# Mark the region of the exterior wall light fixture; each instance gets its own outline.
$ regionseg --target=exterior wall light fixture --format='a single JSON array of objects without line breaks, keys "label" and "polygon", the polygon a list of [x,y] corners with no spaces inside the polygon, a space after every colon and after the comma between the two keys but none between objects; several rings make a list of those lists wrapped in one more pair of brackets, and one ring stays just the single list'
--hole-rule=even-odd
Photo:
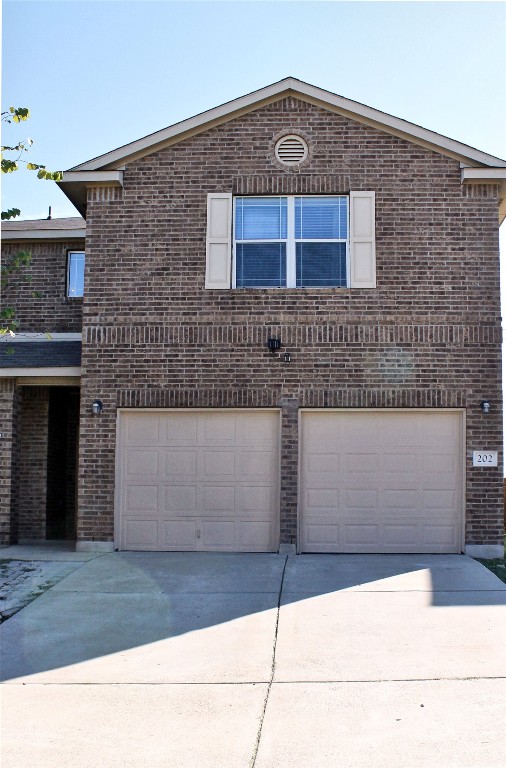
[{"label": "exterior wall light fixture", "polygon": [[283,357],[285,363],[290,363],[291,361],[291,357],[290,353],[286,352]]},{"label": "exterior wall light fixture", "polygon": [[281,340],[282,339],[269,337],[267,341],[267,346],[270,352],[274,354],[274,353],[280,349],[281,345]]},{"label": "exterior wall light fixture", "polygon": [[491,409],[491,404],[489,400],[484,400],[480,402],[480,407],[482,411],[485,415],[489,413]]},{"label": "exterior wall light fixture", "polygon": [[102,413],[103,409],[103,404],[101,400],[97,399],[92,403],[92,410],[95,415],[98,415]]}]

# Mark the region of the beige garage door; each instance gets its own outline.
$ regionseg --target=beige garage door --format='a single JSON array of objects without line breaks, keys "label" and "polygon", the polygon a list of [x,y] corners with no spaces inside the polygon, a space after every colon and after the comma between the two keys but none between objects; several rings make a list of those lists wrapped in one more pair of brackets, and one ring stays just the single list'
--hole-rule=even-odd
[{"label": "beige garage door", "polygon": [[279,543],[279,413],[271,411],[121,411],[119,418],[117,505],[116,522],[121,549],[142,550],[276,551]]},{"label": "beige garage door", "polygon": [[461,551],[463,505],[463,422],[461,412],[427,411],[333,411],[303,412],[301,419],[301,548],[303,552],[380,552],[391,553],[414,552],[449,553]]}]

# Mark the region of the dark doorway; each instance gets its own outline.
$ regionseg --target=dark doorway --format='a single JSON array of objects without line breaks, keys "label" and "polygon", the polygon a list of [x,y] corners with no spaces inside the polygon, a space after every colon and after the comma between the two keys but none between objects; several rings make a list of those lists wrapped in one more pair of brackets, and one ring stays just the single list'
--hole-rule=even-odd
[{"label": "dark doorway", "polygon": [[77,460],[79,417],[79,389],[72,387],[51,387],[49,391],[47,473],[46,520],[46,539],[76,539],[76,500]]}]

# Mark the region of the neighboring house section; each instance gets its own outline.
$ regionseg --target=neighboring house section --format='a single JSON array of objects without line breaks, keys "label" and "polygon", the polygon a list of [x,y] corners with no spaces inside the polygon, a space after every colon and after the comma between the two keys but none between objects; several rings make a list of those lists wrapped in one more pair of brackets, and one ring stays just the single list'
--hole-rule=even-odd
[{"label": "neighboring house section", "polygon": [[[205,550],[331,552],[468,552],[485,556],[499,554],[502,540],[502,417],[498,218],[505,216],[506,162],[406,122],[290,78],[66,171],[60,186],[86,218],[86,247],[61,237],[64,253],[87,254],[84,283],[77,539],[79,549]],[[21,379],[6,379],[6,409],[15,419]],[[15,438],[8,460],[23,468],[22,442]],[[26,330],[45,330],[43,312]],[[79,275],[79,255],[72,264]]]},{"label": "neighboring house section", "polygon": [[2,222],[2,258],[4,263],[21,250],[31,253],[30,264],[14,274],[2,292],[2,305],[15,308],[20,331],[14,336],[0,336],[0,399],[2,414],[0,425],[0,459],[3,483],[0,498],[1,542],[38,540],[49,538],[76,539],[77,450],[81,361],[82,298],[73,295],[70,267],[73,253],[85,253],[85,221],[80,217],[66,219]]}]

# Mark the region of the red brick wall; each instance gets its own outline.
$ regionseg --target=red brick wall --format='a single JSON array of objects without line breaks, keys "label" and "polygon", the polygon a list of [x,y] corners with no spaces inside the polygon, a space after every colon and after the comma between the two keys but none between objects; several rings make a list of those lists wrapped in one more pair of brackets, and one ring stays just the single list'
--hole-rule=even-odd
[{"label": "red brick wall", "polygon": [[[79,539],[112,540],[116,406],[281,407],[283,414],[281,541],[289,541],[296,535],[297,442],[296,415],[298,407],[458,407],[467,411],[467,543],[499,543],[502,527],[502,470],[471,468],[472,449],[501,449],[500,319],[497,222],[497,190],[496,186],[462,187],[459,162],[289,97],[127,165],[123,192],[95,189],[89,195],[87,257],[89,270],[84,307],[83,377],[81,435]],[[206,193],[227,191],[239,194],[347,193],[351,190],[376,190],[377,289],[290,289],[205,291]],[[274,138],[282,130],[303,133],[309,143],[310,158],[302,170],[282,170],[272,156]],[[279,335],[293,359],[289,366],[267,352],[265,344],[269,334]],[[91,416],[91,403],[96,396],[105,402],[101,418]],[[493,412],[485,418],[478,405],[485,396],[492,400]]]},{"label": "red brick wall", "polygon": [[12,243],[8,242],[2,244],[2,258],[7,259],[13,254],[21,250],[27,250],[32,256],[29,266],[15,273],[2,293],[2,304],[15,308],[20,331],[80,332],[82,325],[82,298],[70,298],[66,297],[67,287],[67,250],[84,250],[84,241],[78,240],[65,242],[56,242],[40,241]]}]

